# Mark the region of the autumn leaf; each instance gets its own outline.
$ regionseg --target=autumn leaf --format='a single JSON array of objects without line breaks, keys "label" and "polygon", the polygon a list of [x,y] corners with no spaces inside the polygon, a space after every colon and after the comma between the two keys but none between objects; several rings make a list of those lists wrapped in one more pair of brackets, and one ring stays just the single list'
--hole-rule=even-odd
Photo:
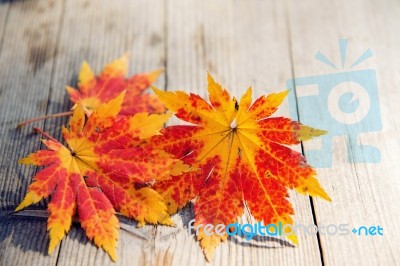
[{"label": "autumn leaf", "polygon": [[[166,92],[154,88],[155,92],[169,109],[175,112],[177,117],[194,125],[171,126],[164,129],[161,136],[152,137],[153,145],[162,148],[180,158],[185,162],[201,169],[198,173],[191,172],[176,176],[169,180],[157,182],[154,187],[165,199],[170,215],[185,206],[189,200],[195,199],[195,226],[210,224],[214,225],[234,223],[244,212],[244,203],[256,219],[267,224],[293,224],[292,216],[294,211],[288,199],[288,189],[293,189],[301,194],[320,197],[329,201],[330,199],[317,180],[315,171],[301,154],[287,147],[326,133],[326,131],[315,129],[283,117],[271,117],[287,95],[287,91],[260,97],[252,104],[252,91],[250,87],[239,101],[234,98],[208,75],[209,103],[197,95],[180,91]],[[201,226],[197,236],[208,260],[211,260],[216,247],[227,238],[227,234],[207,236]],[[292,242],[297,243],[297,237],[293,235],[288,237]]]},{"label": "autumn leaf", "polygon": [[128,66],[128,56],[125,55],[105,66],[100,75],[96,77],[86,60],[82,65],[78,79],[78,90],[66,85],[66,89],[72,102],[75,103],[80,102],[84,107],[86,113],[89,114],[101,104],[106,102],[120,94],[122,91],[126,90],[126,95],[122,104],[120,115],[132,115],[141,112],[158,113],[162,113],[166,110],[164,106],[155,95],[151,95],[145,92],[148,87],[155,81],[161,72],[160,70],[148,73],[137,74],[129,78],[125,78]]},{"label": "autumn leaf", "polygon": [[[125,78],[128,66],[128,56],[125,55],[105,66],[102,72],[96,77],[87,62],[83,62],[78,79],[78,89],[68,86],[66,88],[71,101],[75,104],[72,109],[76,108],[79,104],[83,105],[86,114],[89,115],[102,104],[114,98],[124,91],[126,92],[119,115],[122,116],[127,116],[142,112],[151,113],[164,113],[165,107],[160,101],[157,96],[146,93],[146,89],[157,79],[161,72],[161,70],[145,73],[137,74],[129,78]],[[16,126],[19,128],[31,123],[49,118],[54,118],[72,115],[72,111],[65,112],[47,115],[30,119],[21,122]]]},{"label": "autumn leaf", "polygon": [[35,175],[26,195],[23,201],[15,210],[18,211],[47,197],[52,195],[48,208],[49,213],[48,224],[48,229],[50,236],[49,253],[51,253],[70,229],[74,214],[78,215],[80,223],[89,239],[93,239],[95,244],[105,250],[115,262],[117,258],[116,251],[119,223],[115,215],[116,211],[128,217],[136,219],[141,226],[144,222],[170,225],[174,224],[167,213],[167,208],[161,196],[147,185],[159,179],[170,178],[170,174],[178,174],[189,168],[167,152],[147,146],[145,139],[158,134],[160,129],[170,115],[139,113],[132,117],[118,117],[124,97],[124,92],[104,105],[100,104],[87,120],[82,105],[77,105],[69,122],[69,128],[62,128],[63,136],[68,146],[63,145],[54,139],[43,140],[44,145],[49,149],[38,151],[19,161],[23,164],[31,164],[46,167]]}]

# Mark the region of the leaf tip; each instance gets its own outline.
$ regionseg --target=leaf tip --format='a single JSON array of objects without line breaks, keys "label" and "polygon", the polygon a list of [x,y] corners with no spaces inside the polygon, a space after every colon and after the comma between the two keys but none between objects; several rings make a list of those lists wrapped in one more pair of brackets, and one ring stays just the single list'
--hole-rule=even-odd
[{"label": "leaf tip", "polygon": [[246,93],[242,96],[244,97],[249,95],[249,93],[251,97],[252,93],[252,89],[253,90],[252,86],[249,86],[247,90],[246,89]]},{"label": "leaf tip", "polygon": [[21,164],[27,165],[32,163],[32,162],[29,156],[27,157],[25,157],[18,160],[18,163]]},{"label": "leaf tip", "polygon": [[322,191],[318,196],[323,199],[329,202],[332,202],[332,200],[328,194],[323,190]]},{"label": "leaf tip", "polygon": [[22,202],[16,207],[15,212],[21,211],[23,209],[31,205],[40,201],[42,197],[31,192],[28,192]]},{"label": "leaf tip", "polygon": [[54,243],[56,242],[52,239],[50,239],[50,241],[48,249],[48,255],[51,255],[54,251],[54,250],[58,243]]},{"label": "leaf tip", "polygon": [[68,93],[69,94],[71,95],[76,93],[79,91],[77,90],[72,87],[67,85],[66,87],[65,85],[65,89]]},{"label": "leaf tip", "polygon": [[15,208],[14,212],[18,212],[25,208],[25,205],[24,207],[22,203],[20,204]]},{"label": "leaf tip", "polygon": [[216,83],[213,77],[209,71],[207,71],[207,80],[209,85],[212,84]]},{"label": "leaf tip", "polygon": [[287,90],[283,90],[283,91],[279,93],[282,97],[283,99],[286,98],[290,91],[289,89],[285,89]]},{"label": "leaf tip", "polygon": [[319,135],[317,136],[325,135],[329,133],[327,130],[317,130]]},{"label": "leaf tip", "polygon": [[207,262],[211,262],[213,260],[214,254],[215,251],[213,249],[212,251],[207,249],[207,251],[205,248],[204,252]]},{"label": "leaf tip", "polygon": [[[82,87],[83,86],[88,86],[95,78],[94,74],[88,62],[85,60],[84,62],[83,60],[81,67],[78,78],[78,85],[81,89]],[[71,92],[67,90],[71,96],[72,97]],[[79,91],[75,90],[73,90],[77,92]],[[69,87],[68,85],[67,87]]]},{"label": "leaf tip", "polygon": [[156,81],[159,76],[164,72],[164,69],[160,69],[162,68],[158,69],[149,73],[148,72],[148,77],[150,84]]},{"label": "leaf tip", "polygon": [[293,233],[288,236],[287,237],[287,238],[290,242],[296,246],[300,245],[299,244],[299,242],[297,236]]},{"label": "leaf tip", "polygon": [[159,94],[163,92],[163,91],[154,86],[150,86],[154,93],[159,96]]},{"label": "leaf tip", "polygon": [[114,249],[106,251],[108,252],[106,253],[108,253],[110,257],[113,262],[116,262],[118,257],[117,256],[117,252],[115,247]]}]

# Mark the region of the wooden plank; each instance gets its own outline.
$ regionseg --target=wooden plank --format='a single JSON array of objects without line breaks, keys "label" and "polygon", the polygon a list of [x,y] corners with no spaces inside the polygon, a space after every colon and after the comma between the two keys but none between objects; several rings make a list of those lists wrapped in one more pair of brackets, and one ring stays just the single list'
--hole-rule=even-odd
[{"label": "wooden plank", "polygon": [[[315,51],[320,50],[334,59],[338,54],[336,40],[341,37],[350,37],[348,57],[354,59],[370,46],[377,55],[364,63],[377,71],[383,126],[382,132],[361,135],[361,141],[380,147],[382,158],[381,164],[347,164],[343,138],[334,141],[334,169],[319,169],[319,178],[333,199],[333,204],[314,200],[318,224],[380,225],[384,227],[385,237],[339,237],[321,236],[323,258],[326,265],[353,264],[398,264],[399,244],[399,230],[396,224],[400,210],[398,203],[400,184],[397,177],[400,172],[395,159],[400,147],[397,136],[398,91],[394,85],[400,78],[398,72],[399,38],[396,34],[400,23],[397,18],[400,8],[398,2],[323,1],[316,5],[315,1],[289,2],[290,31],[286,22],[286,7],[280,3],[225,1],[168,1],[166,7],[162,1],[149,1],[92,2],[70,1],[63,2],[41,1],[21,1],[0,4],[0,32],[4,28],[0,64],[0,190],[2,211],[13,210],[23,196],[36,169],[16,166],[15,160],[40,147],[39,137],[29,137],[29,127],[20,131],[13,130],[16,122],[25,118],[67,110],[71,106],[62,87],[67,84],[75,84],[77,72],[83,59],[89,60],[97,71],[107,62],[127,51],[131,52],[131,73],[160,68],[167,59],[168,90],[183,89],[206,95],[206,71],[210,71],[224,86],[239,96],[248,85],[253,85],[256,96],[285,88],[285,79],[291,76],[290,50],[293,56],[294,70],[296,77],[331,73],[314,60]],[[80,227],[75,224],[67,238],[62,244],[58,259],[60,264],[111,265],[164,265],[174,264],[217,265],[282,264],[316,265],[321,263],[316,236],[300,236],[300,246],[294,249],[272,239],[256,239],[249,243],[239,238],[233,238],[218,248],[213,263],[207,264],[197,242],[187,231],[186,223],[193,218],[193,206],[189,206],[173,217],[177,228],[147,226],[138,229],[134,222],[122,218],[117,264],[113,264],[105,253],[89,242]],[[48,242],[44,218],[0,217],[0,265],[30,264],[51,265],[56,264],[57,252],[50,256],[45,256]],[[296,210],[295,222],[309,224],[313,222],[308,198],[291,194]],[[57,137],[60,124],[65,124],[66,118],[36,124]],[[278,114],[289,114],[286,102]],[[164,80],[160,79],[157,86],[165,88]],[[11,10],[3,11],[8,4]]]},{"label": "wooden plank", "polygon": [[[130,66],[129,74],[164,68],[164,6],[163,1],[156,0],[148,1],[66,1],[65,11],[57,50],[57,56],[51,85],[52,89],[49,102],[48,113],[55,113],[68,110],[71,106],[64,88],[65,84],[76,85],[76,76],[83,60],[88,60],[96,72],[100,71],[104,64],[119,57],[129,51]],[[118,244],[118,262],[114,264],[103,250],[96,247],[87,238],[83,230],[78,226],[74,226],[66,239],[62,241],[58,261],[60,265],[150,265],[154,258],[154,239],[155,229],[152,225],[136,229],[136,223],[127,219],[121,219],[120,238]],[[45,129],[56,137],[60,137],[59,130],[60,126],[66,123],[66,118],[46,121]],[[164,88],[164,77],[160,77],[156,85]]]},{"label": "wooden plank", "polygon": [[10,3],[8,2],[1,3],[0,1],[0,51],[1,53],[1,49],[4,38],[4,31],[5,27],[9,12],[10,7]]},{"label": "wooden plank", "polygon": [[[342,72],[344,70],[334,70],[313,59],[317,51],[321,51],[339,67],[341,62],[337,41],[340,38],[348,38],[347,67],[370,47],[375,55],[352,70],[375,69],[378,79],[379,100],[383,127],[381,131],[377,132],[360,134],[361,143],[372,145],[381,150],[381,163],[355,164],[346,162],[347,154],[345,139],[338,137],[333,140],[333,168],[320,168],[318,172],[323,184],[334,201],[330,203],[314,200],[318,224],[349,224],[350,231],[354,227],[379,225],[384,228],[384,236],[357,236],[351,233],[345,236],[321,236],[321,240],[324,263],[328,265],[394,265],[400,263],[400,231],[397,223],[399,218],[400,210],[399,178],[400,170],[397,164],[399,145],[397,134],[399,119],[396,114],[400,111],[398,103],[400,93],[395,84],[399,83],[400,76],[397,70],[399,66],[398,59],[400,55],[399,45],[400,41],[399,35],[393,33],[398,31],[400,24],[398,17],[400,6],[397,1],[319,1],[317,5],[315,1],[289,1],[289,14],[294,71],[296,77],[302,77]],[[309,107],[315,110],[323,110],[327,108],[326,103],[322,102],[318,106]],[[312,148],[305,142],[305,148]],[[337,117],[343,117],[338,112]]]},{"label": "wooden plank", "polygon": [[31,127],[20,130],[15,129],[16,124],[29,116],[33,117],[45,114],[47,106],[53,60],[60,15],[62,11],[62,3],[49,1],[20,1],[11,3],[6,26],[4,30],[4,36],[0,58],[1,63],[0,70],[0,118],[1,124],[0,137],[0,189],[1,197],[0,206],[1,210],[14,209],[22,199],[32,176],[36,170],[32,167],[28,168],[17,165],[17,160],[40,146],[39,137],[31,135]]},{"label": "wooden plank", "polygon": [[[88,61],[96,73],[100,72],[104,65],[121,56],[125,53],[129,54],[129,75],[141,72],[156,70],[164,67],[164,46],[162,41],[163,35],[162,5],[157,0],[148,4],[144,1],[118,1],[114,3],[105,3],[101,1],[68,1],[66,4],[62,28],[59,42],[57,46],[57,54],[51,87],[52,87],[48,109],[49,114],[67,111],[72,106],[65,90],[65,85],[76,86],[77,75],[84,60]],[[67,119],[59,119],[57,120],[49,120],[46,124],[46,131],[57,137],[61,137],[59,128],[66,123]],[[162,75],[155,84],[162,87],[164,83],[164,78]],[[157,17],[149,18],[148,15]]]},{"label": "wooden plank", "polygon": [[120,236],[118,242],[118,261],[114,264],[103,250],[96,247],[88,239],[78,224],[76,224],[72,227],[67,239],[62,242],[58,259],[58,263],[62,263],[59,265],[145,265],[155,265],[151,262],[154,261],[154,245],[153,241],[154,229],[152,226],[146,226],[141,228],[137,228],[137,223],[131,220],[121,217],[120,218],[121,225]]},{"label": "wooden plank", "polygon": [[56,265],[57,256],[46,256],[43,254],[47,254],[47,244],[49,240],[46,231],[46,219],[33,219],[29,217],[22,217],[8,216],[6,217],[0,217],[0,265]]},{"label": "wooden plank", "polygon": [[[207,70],[236,96],[240,96],[252,84],[256,97],[274,91],[282,91],[285,87],[285,79],[291,76],[291,67],[289,53],[289,41],[287,37],[287,26],[285,20],[285,6],[278,2],[252,1],[169,1],[167,8],[168,19],[167,24],[167,70],[168,90],[186,90],[206,97],[206,76]],[[188,233],[187,224],[194,216],[192,209],[187,208],[173,219],[177,224],[177,228],[158,227],[156,238],[156,265],[293,265],[320,265],[320,258],[316,237],[299,236],[301,245],[297,248],[287,247],[284,243],[267,238],[260,238],[249,242],[240,238],[232,238],[217,248],[214,260],[210,263],[206,263],[203,253],[193,235]],[[296,210],[296,222],[312,225],[312,217],[308,198],[292,194],[291,198]],[[287,102],[285,103],[277,115],[288,114]],[[250,220],[245,216],[243,221]]]},{"label": "wooden plank", "polygon": [[[15,125],[29,115],[34,117],[45,114],[47,105],[53,61],[60,15],[62,11],[62,2],[44,1],[19,1],[8,3],[9,7],[7,15],[1,18],[1,23],[5,23],[4,27],[0,58],[0,119],[1,123],[0,134],[0,210],[9,212],[14,209],[23,197],[35,171],[35,167],[22,167],[17,164],[17,160],[40,146],[40,140],[38,136],[33,136],[29,128],[15,130]],[[0,241],[0,265],[7,265],[45,265],[55,265],[56,257],[45,256],[48,242],[45,221],[11,217],[0,217],[1,236]],[[1,13],[5,14],[5,4],[1,4]]]}]

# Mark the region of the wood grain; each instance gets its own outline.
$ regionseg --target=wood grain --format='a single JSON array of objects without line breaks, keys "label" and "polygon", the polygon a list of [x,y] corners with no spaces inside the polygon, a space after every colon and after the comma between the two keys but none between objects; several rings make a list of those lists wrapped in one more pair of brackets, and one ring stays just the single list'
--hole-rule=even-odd
[{"label": "wood grain", "polygon": [[1,253],[0,258],[0,265],[56,265],[57,256],[46,256],[47,252],[47,247],[49,239],[46,233],[46,220],[42,218],[21,217],[9,216],[0,218],[0,249]]},{"label": "wood grain", "polygon": [[[285,87],[286,78],[291,76],[291,69],[286,21],[272,18],[285,17],[285,7],[283,3],[227,1],[170,1],[167,10],[168,17],[167,68],[168,90],[181,90],[190,91],[206,97],[206,76],[207,70],[225,87],[234,95],[240,97],[250,85],[254,87],[254,97],[274,91],[282,91]],[[285,242],[279,242],[266,238],[260,238],[247,243],[242,239],[231,239],[217,248],[214,260],[207,264],[197,241],[187,231],[187,226],[183,226],[180,221],[176,228],[158,227],[157,238],[159,265],[259,265],[278,264],[319,265],[320,261],[317,239],[313,237],[300,237],[301,244],[298,248],[288,247]],[[292,196],[292,201],[296,209],[296,221],[307,224],[313,223],[308,197]],[[182,212],[185,224],[194,218],[193,212]],[[288,115],[287,102],[276,115]],[[271,17],[268,23],[264,23],[265,17]],[[259,51],[273,51],[273,53],[259,53]],[[246,214],[242,219],[249,220]]]},{"label": "wood grain", "polygon": [[[375,69],[378,77],[379,99],[383,124],[382,132],[360,134],[361,143],[372,145],[380,149],[382,158],[379,164],[352,164],[347,162],[347,153],[353,150],[347,150],[344,137],[336,137],[333,142],[333,168],[318,169],[319,178],[333,199],[332,204],[315,199],[314,201],[318,225],[339,224],[349,224],[350,231],[354,227],[379,225],[384,228],[384,236],[356,236],[352,234],[344,236],[321,236],[323,258],[327,265],[394,265],[399,262],[400,247],[399,242],[400,232],[397,225],[400,208],[398,203],[400,199],[399,188],[399,168],[396,164],[399,142],[395,133],[399,123],[396,114],[399,110],[398,102],[399,92],[393,85],[399,82],[399,64],[395,58],[399,55],[398,45],[400,40],[398,36],[390,33],[398,31],[399,21],[396,14],[400,11],[400,4],[395,1],[384,1],[379,3],[372,1],[320,1],[317,6],[314,1],[289,1],[289,12],[294,72],[296,77],[328,74],[342,71],[329,68],[314,59],[316,52],[321,51],[333,60],[335,64],[340,65],[340,56],[338,46],[338,38],[349,38],[347,64],[352,62],[370,47],[375,55],[358,66],[355,70],[368,69]],[[326,108],[326,104],[314,108]]]},{"label": "wood grain", "polygon": [[[104,64],[113,60],[128,52],[130,61],[129,66],[129,74],[164,68],[164,3],[158,0],[144,1],[106,1],[66,1],[57,49],[57,55],[53,72],[49,102],[48,113],[55,113],[67,110],[71,106],[64,89],[65,84],[76,85],[76,76],[83,60],[87,60],[96,72],[100,71]],[[120,238],[118,242],[118,265],[151,265],[154,260],[154,236],[155,229],[152,225],[137,229],[135,223],[126,219],[121,222],[124,229],[120,230]],[[104,251],[94,246],[87,238],[84,231],[77,225],[71,231],[66,239],[62,241],[58,259],[59,265],[115,265]],[[53,135],[59,137],[59,129],[67,120],[46,120],[45,130]],[[160,77],[156,84],[159,88],[164,86],[164,77]]]},{"label": "wood grain", "polygon": [[10,4],[8,3],[4,3],[0,5],[0,52],[4,39],[4,31],[5,27],[9,12],[10,6]]},{"label": "wood grain", "polygon": [[[46,113],[56,42],[56,37],[62,12],[62,3],[49,1],[19,1],[11,3],[7,16],[8,18],[4,27],[4,35],[0,57],[1,64],[0,69],[0,119],[1,123],[0,136],[0,177],[0,189],[1,199],[0,206],[1,210],[14,209],[22,199],[35,170],[34,168],[23,168],[17,165],[17,159],[39,148],[40,144],[39,136],[32,134],[30,126],[19,130],[15,129],[16,124],[20,121],[30,117],[40,116]],[[37,126],[42,127],[43,122],[38,122]]]},{"label": "wood grain", "polygon": [[[400,3],[394,0],[374,1],[357,0],[255,1],[226,0],[218,1],[173,0],[103,1],[73,0],[65,1],[44,0],[0,1],[0,265],[322,265],[395,265],[400,263],[400,231],[397,226],[400,210],[400,168],[396,166],[400,144],[397,133],[400,128],[398,118],[400,93],[396,86],[400,81],[400,38],[398,33],[400,26]],[[322,225],[347,223],[351,226],[380,225],[384,228],[384,237],[330,236],[300,235],[300,247],[291,247],[287,242],[271,238],[256,238],[249,242],[239,237],[233,237],[216,249],[214,261],[207,263],[197,241],[188,231],[187,224],[194,216],[192,203],[172,217],[177,227],[149,226],[138,228],[134,221],[120,217],[121,224],[117,263],[112,263],[108,255],[89,241],[78,224],[74,223],[68,235],[52,255],[47,255],[48,237],[46,230],[46,201],[18,214],[9,214],[22,199],[37,168],[17,165],[16,160],[41,147],[39,137],[31,133],[31,126],[16,131],[15,124],[24,119],[68,110],[71,106],[64,89],[65,85],[75,85],[78,71],[83,60],[88,60],[97,73],[108,62],[129,51],[130,65],[129,74],[161,68],[165,68],[165,74],[157,81],[156,86],[168,90],[185,90],[206,96],[206,73],[210,72],[219,82],[236,96],[240,96],[249,86],[253,87],[254,97],[286,89],[286,79],[315,75],[324,75],[333,71],[313,59],[318,50],[340,63],[337,41],[340,37],[349,39],[348,60],[352,61],[369,47],[375,54],[357,69],[376,69],[383,131],[359,135],[359,141],[379,147],[383,160],[378,164],[348,164],[345,139],[341,137],[333,139],[333,168],[318,169],[319,179],[334,201],[329,203],[290,193],[296,214],[294,218],[297,223]],[[35,123],[56,138],[60,137],[59,128],[67,122],[65,117]],[[285,102],[276,115],[288,115],[290,106]],[[249,213],[240,218],[240,222],[255,222]],[[312,148],[312,144],[305,142],[304,149]],[[327,106],[312,106],[317,111]],[[177,119],[172,119],[171,123],[179,123]]]},{"label": "wood grain", "polygon": [[[44,115],[46,111],[50,82],[56,44],[56,37],[62,12],[62,3],[50,1],[21,1],[8,4],[9,8],[5,22],[0,54],[0,78],[1,82],[0,93],[0,119],[1,123],[0,136],[0,193],[1,197],[0,206],[1,210],[13,210],[22,199],[35,172],[35,168],[22,168],[16,164],[18,159],[40,147],[39,136],[31,134],[29,127],[19,130],[15,129],[17,122],[26,119],[27,115],[36,116]],[[46,256],[47,244],[46,224],[44,220],[11,218],[7,217],[0,217],[2,237],[1,246],[1,265],[33,264],[44,265],[55,265],[56,257]],[[45,204],[41,203],[39,207],[43,208]],[[37,125],[42,126],[43,122]]]}]

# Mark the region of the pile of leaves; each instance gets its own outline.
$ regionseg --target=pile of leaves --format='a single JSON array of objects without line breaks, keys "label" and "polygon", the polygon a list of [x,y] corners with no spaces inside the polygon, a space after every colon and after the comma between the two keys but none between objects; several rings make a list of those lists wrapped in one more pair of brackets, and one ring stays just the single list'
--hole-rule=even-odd
[{"label": "pile of leaves", "polygon": [[[180,91],[166,92],[153,88],[156,95],[146,94],[146,90],[155,80],[161,71],[135,75],[130,78],[125,78],[127,70],[127,56],[123,56],[106,66],[97,77],[85,61],[79,75],[78,90],[67,86],[68,95],[74,104],[68,126],[62,128],[63,141],[58,141],[42,131],[47,140],[42,140],[47,149],[38,151],[20,160],[20,163],[46,167],[35,175],[26,195],[16,212],[51,195],[48,207],[49,215],[47,228],[50,235],[49,253],[51,253],[69,231],[74,217],[79,221],[89,239],[108,253],[113,261],[117,260],[117,245],[119,224],[116,213],[135,219],[139,226],[148,223],[155,224],[174,225],[170,217],[189,202],[194,201],[195,225],[234,223],[244,212],[245,204],[254,217],[265,224],[294,224],[291,216],[295,213],[288,199],[288,189],[294,189],[298,192],[331,200],[315,179],[316,173],[301,154],[287,147],[326,133],[283,117],[271,117],[287,95],[287,91],[263,96],[253,102],[251,87],[238,101],[208,75],[209,102],[197,95]],[[197,237],[207,259],[211,260],[216,247],[227,238],[227,234],[208,236],[200,226]],[[179,118],[192,124],[162,127],[172,114],[164,112],[168,109]],[[297,244],[297,238],[292,234],[288,239]]]}]

